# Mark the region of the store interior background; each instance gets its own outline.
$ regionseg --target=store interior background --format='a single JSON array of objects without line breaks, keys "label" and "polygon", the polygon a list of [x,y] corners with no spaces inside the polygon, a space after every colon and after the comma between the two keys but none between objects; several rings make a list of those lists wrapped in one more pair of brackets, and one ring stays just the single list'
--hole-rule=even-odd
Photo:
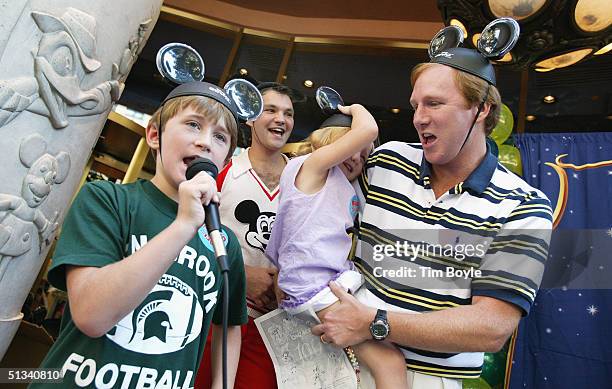
[{"label": "store interior background", "polygon": [[[392,140],[417,142],[418,138],[412,124],[410,71],[415,64],[428,61],[427,48],[430,38],[445,25],[436,1],[404,2],[385,0],[374,3],[364,0],[345,3],[324,1],[294,2],[231,0],[206,2],[208,6],[184,1],[166,0],[159,20],[126,83],[126,88],[118,103],[133,111],[126,113],[134,120],[153,112],[171,88],[160,76],[155,65],[156,52],[168,42],[186,43],[200,52],[206,65],[205,81],[221,85],[246,70],[246,76],[259,81],[280,81],[297,91],[295,128],[289,142],[297,142],[303,139],[325,119],[314,99],[315,89],[326,84],[337,90],[347,103],[360,103],[365,105],[378,121],[381,143]],[[540,72],[500,63],[496,68],[498,85],[503,101],[514,114],[514,132],[590,132],[609,131],[612,127],[612,55],[592,55],[577,64],[547,72]],[[109,123],[96,147],[98,159],[118,167],[129,164],[140,137]],[[113,171],[94,162],[94,166],[116,179],[122,179],[121,171]],[[144,177],[154,172],[153,160],[149,156],[144,165]],[[304,30],[320,31],[320,36],[300,35]],[[247,144],[249,133],[245,131],[240,146]],[[482,30],[468,31],[467,41]],[[342,31],[344,35],[328,35],[327,30]],[[552,104],[544,101],[546,96],[553,96],[556,100]],[[232,23],[236,18],[252,25],[242,25]],[[279,29],[294,25],[296,33]],[[524,102],[524,114],[519,116],[520,102]],[[201,13],[214,10],[216,18]],[[383,32],[385,24],[391,27],[392,33]],[[304,85],[307,80],[313,81],[311,88]]]},{"label": "store interior background", "polygon": [[[290,142],[301,141],[325,119],[314,99],[315,89],[326,84],[337,90],[347,103],[361,103],[371,111],[380,126],[380,143],[392,140],[418,142],[412,122],[410,72],[415,64],[428,61],[427,48],[430,38],[445,25],[437,1],[431,0],[417,2],[392,0],[335,2],[316,0],[305,2],[284,2],[268,0],[213,0],[202,2],[166,0],[158,22],[127,80],[124,92],[104,128],[88,165],[88,180],[101,178],[119,182],[138,178],[150,178],[154,172],[154,162],[143,143],[144,129],[148,117],[172,88],[160,77],[155,64],[156,52],[169,42],[185,43],[199,51],[206,65],[205,81],[220,85],[240,74],[251,80],[282,82],[296,91],[295,126]],[[540,133],[547,132],[609,132],[612,128],[612,55],[591,55],[577,64],[547,72],[536,71],[533,67],[521,69],[506,63],[496,66],[498,85],[503,101],[514,114],[514,132]],[[36,361],[43,356],[58,332],[61,309],[65,297],[58,293],[49,300],[40,298],[40,290],[49,291],[43,277],[49,257],[26,303],[30,322],[44,325],[46,332],[30,327],[20,329],[12,348],[32,351],[9,355],[0,366],[37,366]],[[243,131],[238,146],[246,146],[249,141],[248,131]],[[468,30],[468,41],[481,30]],[[612,42],[612,28],[607,26],[608,43]],[[554,96],[554,102],[547,102],[546,96]],[[308,79],[313,86],[304,85]]]}]

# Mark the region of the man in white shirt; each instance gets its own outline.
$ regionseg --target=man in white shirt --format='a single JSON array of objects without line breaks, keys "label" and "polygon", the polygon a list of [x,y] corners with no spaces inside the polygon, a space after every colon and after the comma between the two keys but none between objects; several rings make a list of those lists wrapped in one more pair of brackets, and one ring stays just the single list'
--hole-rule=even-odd
[{"label": "man in white shirt", "polygon": [[[274,280],[277,270],[264,254],[278,207],[280,177],[288,159],[281,152],[289,137],[294,125],[294,113],[290,88],[281,84],[268,82],[257,85],[264,99],[263,113],[256,121],[247,123],[251,128],[251,146],[238,156],[233,157],[229,164],[219,173],[217,180],[218,189],[223,199],[220,205],[220,216],[223,224],[228,227],[236,234],[243,252],[247,282],[247,300],[249,321],[242,331],[243,335],[240,359],[235,385],[236,389],[272,389],[277,387],[273,364],[253,320],[276,307],[276,301],[274,293]],[[200,368],[200,374],[206,374],[206,369]],[[205,355],[202,365],[207,364]]]}]

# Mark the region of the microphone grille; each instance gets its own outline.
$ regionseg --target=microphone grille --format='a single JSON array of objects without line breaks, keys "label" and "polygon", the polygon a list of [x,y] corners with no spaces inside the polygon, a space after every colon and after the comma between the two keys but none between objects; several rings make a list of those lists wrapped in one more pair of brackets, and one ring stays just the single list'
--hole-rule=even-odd
[{"label": "microphone grille", "polygon": [[200,172],[203,171],[210,175],[214,179],[216,179],[218,173],[218,169],[216,165],[210,160],[206,158],[196,158],[190,162],[187,168],[186,173],[186,179],[189,180],[191,179]]}]

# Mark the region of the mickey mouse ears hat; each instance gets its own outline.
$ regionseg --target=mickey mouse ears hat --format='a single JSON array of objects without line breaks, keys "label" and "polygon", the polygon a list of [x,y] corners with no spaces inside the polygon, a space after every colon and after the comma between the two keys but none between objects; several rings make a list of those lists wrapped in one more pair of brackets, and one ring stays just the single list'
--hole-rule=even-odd
[{"label": "mickey mouse ears hat", "polygon": [[432,63],[437,63],[449,66],[476,76],[486,81],[492,85],[496,84],[495,72],[490,61],[500,59],[513,48],[519,38],[520,28],[515,19],[507,18],[499,18],[489,23],[483,30],[478,41],[477,50],[459,47],[463,42],[464,38],[463,31],[455,26],[448,26],[438,32],[431,41],[428,51]]},{"label": "mickey mouse ears hat", "polygon": [[352,121],[352,116],[341,113],[338,109],[338,105],[344,105],[343,100],[339,93],[332,88],[327,86],[321,86],[316,90],[315,95],[316,100],[323,113],[330,116],[319,126],[319,128],[334,127],[351,127]]},{"label": "mickey mouse ears hat", "polygon": [[215,85],[206,82],[194,81],[178,85],[165,98],[162,103],[163,104],[170,100],[178,97],[191,96],[201,96],[210,98],[222,104],[230,110],[237,122],[239,122],[239,118],[237,113],[238,109],[235,102],[231,99],[229,97],[225,91]]},{"label": "mickey mouse ears hat", "polygon": [[318,128],[335,127],[351,127],[352,121],[352,116],[347,115],[341,113],[335,114],[326,119]]},{"label": "mickey mouse ears hat", "polygon": [[203,81],[205,65],[199,53],[190,46],[179,43],[169,43],[159,50],[156,57],[156,64],[159,71],[167,81],[176,86],[166,97],[162,102],[162,106],[171,99],[184,96],[201,96],[210,98],[219,102],[229,109],[238,124],[242,121],[254,120],[263,112],[263,98],[257,87],[245,79],[233,79],[227,82],[223,88]]}]

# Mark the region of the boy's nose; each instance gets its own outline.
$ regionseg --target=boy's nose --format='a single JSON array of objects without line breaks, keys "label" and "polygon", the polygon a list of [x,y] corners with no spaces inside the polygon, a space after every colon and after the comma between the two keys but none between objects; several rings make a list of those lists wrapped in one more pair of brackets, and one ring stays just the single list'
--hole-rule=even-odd
[{"label": "boy's nose", "polygon": [[197,146],[203,149],[204,151],[209,152],[211,151],[212,139],[212,135],[210,131],[202,131],[196,139],[196,146]]}]

